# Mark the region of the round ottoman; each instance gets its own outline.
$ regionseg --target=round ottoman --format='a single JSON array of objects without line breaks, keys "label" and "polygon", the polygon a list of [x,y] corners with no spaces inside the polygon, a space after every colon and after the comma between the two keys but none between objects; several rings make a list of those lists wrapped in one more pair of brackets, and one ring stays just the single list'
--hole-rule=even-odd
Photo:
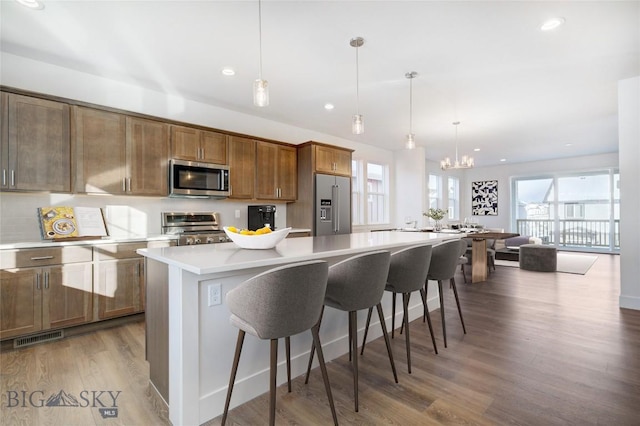
[{"label": "round ottoman", "polygon": [[545,245],[531,244],[525,244],[520,246],[519,263],[521,269],[544,272],[555,272],[557,265],[557,251],[555,247]]}]

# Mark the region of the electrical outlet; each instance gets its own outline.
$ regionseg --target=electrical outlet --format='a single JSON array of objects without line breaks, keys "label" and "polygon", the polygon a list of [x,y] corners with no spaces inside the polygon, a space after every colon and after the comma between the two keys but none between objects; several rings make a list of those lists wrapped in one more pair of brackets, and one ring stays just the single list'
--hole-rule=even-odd
[{"label": "electrical outlet", "polygon": [[221,285],[220,283],[216,283],[214,284],[210,284],[208,287],[208,306],[212,306],[221,304]]},{"label": "electrical outlet", "polygon": [[240,210],[235,210],[235,218],[238,219],[240,218]]}]

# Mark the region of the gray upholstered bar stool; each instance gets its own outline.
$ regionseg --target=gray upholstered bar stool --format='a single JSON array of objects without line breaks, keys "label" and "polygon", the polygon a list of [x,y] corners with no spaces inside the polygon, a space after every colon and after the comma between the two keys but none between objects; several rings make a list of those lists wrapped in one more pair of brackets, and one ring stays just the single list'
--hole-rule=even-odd
[{"label": "gray upholstered bar stool", "polygon": [[[376,307],[380,321],[395,382],[398,383],[397,375],[382,309],[381,302],[384,291],[390,264],[390,253],[386,251],[376,251],[351,257],[333,265],[329,269],[328,281],[324,305],[349,313],[349,353],[353,368],[354,401],[355,411],[358,412],[358,376],[357,337],[357,311]],[[308,383],[315,347],[314,343],[311,350],[305,383]]]},{"label": "gray upholstered bar stool", "polygon": [[[270,364],[270,410],[269,415],[270,425],[275,425],[275,407],[278,339],[291,336],[310,329],[314,342],[318,348],[318,356],[326,390],[334,422],[337,426],[337,418],[318,334],[319,326],[318,322],[323,304],[326,289],[328,272],[328,264],[323,261],[309,261],[278,267],[262,273],[246,281],[227,293],[226,300],[231,313],[230,322],[239,329],[234,360],[221,424],[225,425],[245,334],[249,333],[262,339],[271,341]],[[287,364],[289,364],[289,354],[287,354]]]},{"label": "gray upholstered bar stool", "polygon": [[[395,328],[395,316],[396,294],[402,294],[403,308],[403,327],[405,331],[405,336],[407,356],[408,373],[411,373],[410,341],[410,336],[408,324],[408,307],[410,294],[415,291],[420,291],[421,295],[425,291],[424,286],[431,261],[432,245],[421,245],[407,248],[396,252],[391,255],[391,261],[385,290],[392,293],[392,328]],[[425,311],[435,353],[438,353],[429,312]],[[362,352],[363,354],[372,309],[370,307],[367,321],[363,343]],[[423,295],[423,300],[426,300],[426,295]]]},{"label": "gray upholstered bar stool", "polygon": [[[453,289],[458,310],[464,333],[466,334],[466,330],[462,314],[454,276],[457,268],[459,257],[465,253],[467,249],[467,243],[463,239],[457,240],[446,241],[433,247],[433,251],[427,279],[439,282],[438,286],[443,333],[444,344],[447,348],[447,342],[445,320],[443,290],[442,284],[444,280],[449,280],[451,288]],[[423,298],[425,312],[429,312],[426,303],[426,298]]]}]

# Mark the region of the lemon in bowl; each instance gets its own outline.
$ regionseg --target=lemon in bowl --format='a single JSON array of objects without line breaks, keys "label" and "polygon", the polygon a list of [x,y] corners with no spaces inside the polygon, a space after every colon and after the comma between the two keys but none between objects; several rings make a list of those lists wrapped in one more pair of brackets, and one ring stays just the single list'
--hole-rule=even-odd
[{"label": "lemon in bowl", "polygon": [[283,239],[288,235],[291,229],[290,227],[274,231],[267,227],[252,231],[244,229],[240,230],[234,227],[224,227],[223,229],[228,237],[238,246],[245,249],[269,249],[273,248]]}]

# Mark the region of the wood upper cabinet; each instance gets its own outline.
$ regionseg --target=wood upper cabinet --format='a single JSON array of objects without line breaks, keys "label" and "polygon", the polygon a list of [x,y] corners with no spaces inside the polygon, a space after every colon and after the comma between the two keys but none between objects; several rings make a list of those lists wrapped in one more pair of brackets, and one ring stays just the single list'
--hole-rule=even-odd
[{"label": "wood upper cabinet", "polygon": [[76,175],[75,192],[92,193],[126,194],[126,115],[81,107],[74,107],[74,150],[76,154]]},{"label": "wood upper cabinet", "polygon": [[74,107],[74,133],[76,160],[76,175],[75,192],[106,193],[120,195],[145,195],[164,196],[168,195],[168,175],[169,141],[168,125],[161,122],[131,117],[121,114],[81,107]]},{"label": "wood upper cabinet", "polygon": [[145,195],[168,196],[169,133],[167,124],[161,122],[126,116],[126,136],[128,176],[127,181],[127,193],[134,195]]},{"label": "wood upper cabinet", "polygon": [[236,136],[229,136],[229,155],[230,181],[231,193],[229,198],[240,199],[250,199],[254,197],[254,187],[256,172],[256,142],[250,139]]},{"label": "wood upper cabinet", "polygon": [[336,175],[351,176],[351,151],[338,148],[316,145],[315,148],[315,171],[321,173],[333,174]]},{"label": "wood upper cabinet", "polygon": [[0,184],[2,190],[71,192],[71,160],[69,106],[63,103],[14,94],[2,93],[1,165],[2,173]]},{"label": "wood upper cabinet", "polygon": [[267,142],[257,142],[256,147],[256,172],[255,195],[255,199],[262,199],[295,201],[297,194],[297,153],[296,148]]},{"label": "wood upper cabinet", "polygon": [[218,164],[228,164],[227,155],[227,135],[219,133],[180,126],[171,126],[171,158],[193,161],[199,161]]}]

